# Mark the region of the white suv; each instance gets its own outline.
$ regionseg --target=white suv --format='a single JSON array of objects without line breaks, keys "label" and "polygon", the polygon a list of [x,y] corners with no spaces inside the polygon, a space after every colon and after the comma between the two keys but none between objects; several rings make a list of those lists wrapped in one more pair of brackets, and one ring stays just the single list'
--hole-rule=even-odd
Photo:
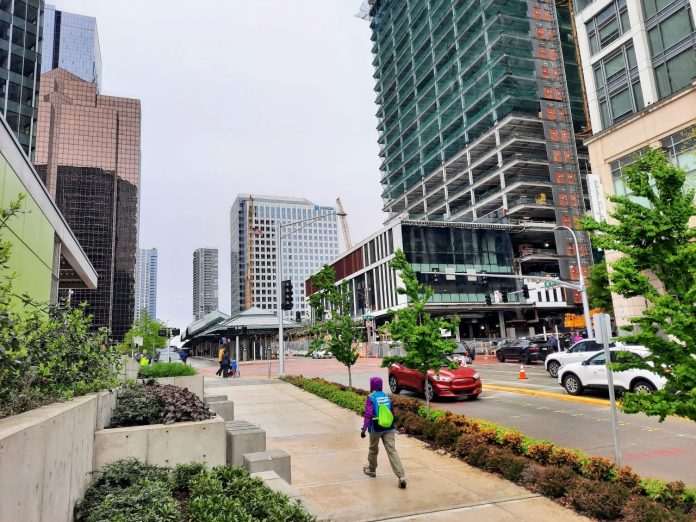
[{"label": "white suv", "polygon": [[[603,351],[590,356],[584,361],[572,363],[561,367],[558,371],[558,381],[570,395],[581,395],[585,388],[598,389],[607,389],[608,385],[605,355]],[[613,372],[614,389],[621,391],[642,392],[650,393],[665,386],[666,380],[654,373],[646,370],[636,369],[631,369],[619,372]],[[632,346],[628,351],[642,357],[647,355],[647,350]],[[621,349],[615,348],[610,351],[611,362],[617,362],[616,353]]]},{"label": "white suv", "polygon": [[[580,362],[589,357],[590,354],[603,350],[603,345],[599,343],[594,339],[584,339],[571,346],[567,351],[559,352],[555,352],[548,355],[544,363],[547,371],[553,377],[558,377],[558,370],[561,366],[576,362]],[[614,342],[609,343],[610,348],[616,347]]]}]

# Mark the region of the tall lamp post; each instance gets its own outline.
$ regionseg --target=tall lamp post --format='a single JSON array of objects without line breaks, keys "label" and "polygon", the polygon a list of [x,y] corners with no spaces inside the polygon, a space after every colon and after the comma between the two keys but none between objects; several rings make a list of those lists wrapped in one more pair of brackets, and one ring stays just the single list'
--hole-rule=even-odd
[{"label": "tall lamp post", "polygon": [[[330,212],[317,216],[284,224],[278,220],[276,224],[277,252],[276,262],[277,264],[277,312],[279,325],[278,330],[279,362],[279,377],[285,376],[285,356],[283,326],[282,291],[283,266],[282,249],[282,239],[293,234],[313,223],[332,216],[337,216],[342,217],[348,215],[344,212]],[[295,226],[300,227],[283,235],[283,229]]]},{"label": "tall lamp post", "polygon": [[566,226],[559,225],[554,228],[554,230],[564,229],[571,233],[573,239],[579,275],[579,284],[581,288],[582,303],[583,305],[586,328],[588,338],[594,338],[594,334],[591,321],[590,312],[587,294],[587,289],[585,282],[581,264],[581,260],[579,252],[577,237],[574,230]]}]

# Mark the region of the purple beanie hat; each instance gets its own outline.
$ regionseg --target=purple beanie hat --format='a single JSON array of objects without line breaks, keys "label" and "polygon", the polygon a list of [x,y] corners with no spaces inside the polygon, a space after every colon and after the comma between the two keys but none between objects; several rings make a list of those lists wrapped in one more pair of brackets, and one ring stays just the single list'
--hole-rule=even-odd
[{"label": "purple beanie hat", "polygon": [[379,377],[374,377],[370,378],[370,391],[381,391],[383,387],[383,382],[381,378]]}]

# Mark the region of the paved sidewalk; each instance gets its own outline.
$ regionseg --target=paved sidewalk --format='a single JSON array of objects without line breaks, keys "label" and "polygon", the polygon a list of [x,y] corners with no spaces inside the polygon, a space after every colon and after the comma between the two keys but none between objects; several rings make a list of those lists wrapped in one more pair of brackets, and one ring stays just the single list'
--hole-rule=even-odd
[{"label": "paved sidewalk", "polygon": [[404,490],[398,489],[397,480],[390,469],[384,449],[381,445],[376,478],[369,478],[361,472],[367,456],[367,441],[360,438],[361,417],[284,382],[265,380],[238,380],[231,382],[216,378],[206,378],[208,393],[225,394],[235,403],[235,418],[257,423],[266,431],[268,449],[282,449],[292,455],[292,484],[315,509],[322,520],[347,521],[395,520],[404,521],[476,521],[499,522],[552,520],[557,521],[574,521],[587,520],[545,498],[536,495],[496,476],[471,467],[456,459],[436,453],[417,440],[401,434],[397,434],[397,447],[407,473],[408,487]]}]

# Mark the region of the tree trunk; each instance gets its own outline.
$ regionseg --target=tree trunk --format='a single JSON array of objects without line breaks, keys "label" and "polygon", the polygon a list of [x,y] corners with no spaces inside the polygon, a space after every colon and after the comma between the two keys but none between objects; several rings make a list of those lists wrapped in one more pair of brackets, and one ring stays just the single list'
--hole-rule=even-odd
[{"label": "tree trunk", "polygon": [[428,393],[428,374],[427,370],[423,373],[425,373],[424,388],[424,393],[426,400],[426,413],[429,418],[430,410],[430,399]]},{"label": "tree trunk", "polygon": [[348,366],[348,370],[349,384],[349,389],[352,390],[352,377],[351,368],[352,367]]}]

